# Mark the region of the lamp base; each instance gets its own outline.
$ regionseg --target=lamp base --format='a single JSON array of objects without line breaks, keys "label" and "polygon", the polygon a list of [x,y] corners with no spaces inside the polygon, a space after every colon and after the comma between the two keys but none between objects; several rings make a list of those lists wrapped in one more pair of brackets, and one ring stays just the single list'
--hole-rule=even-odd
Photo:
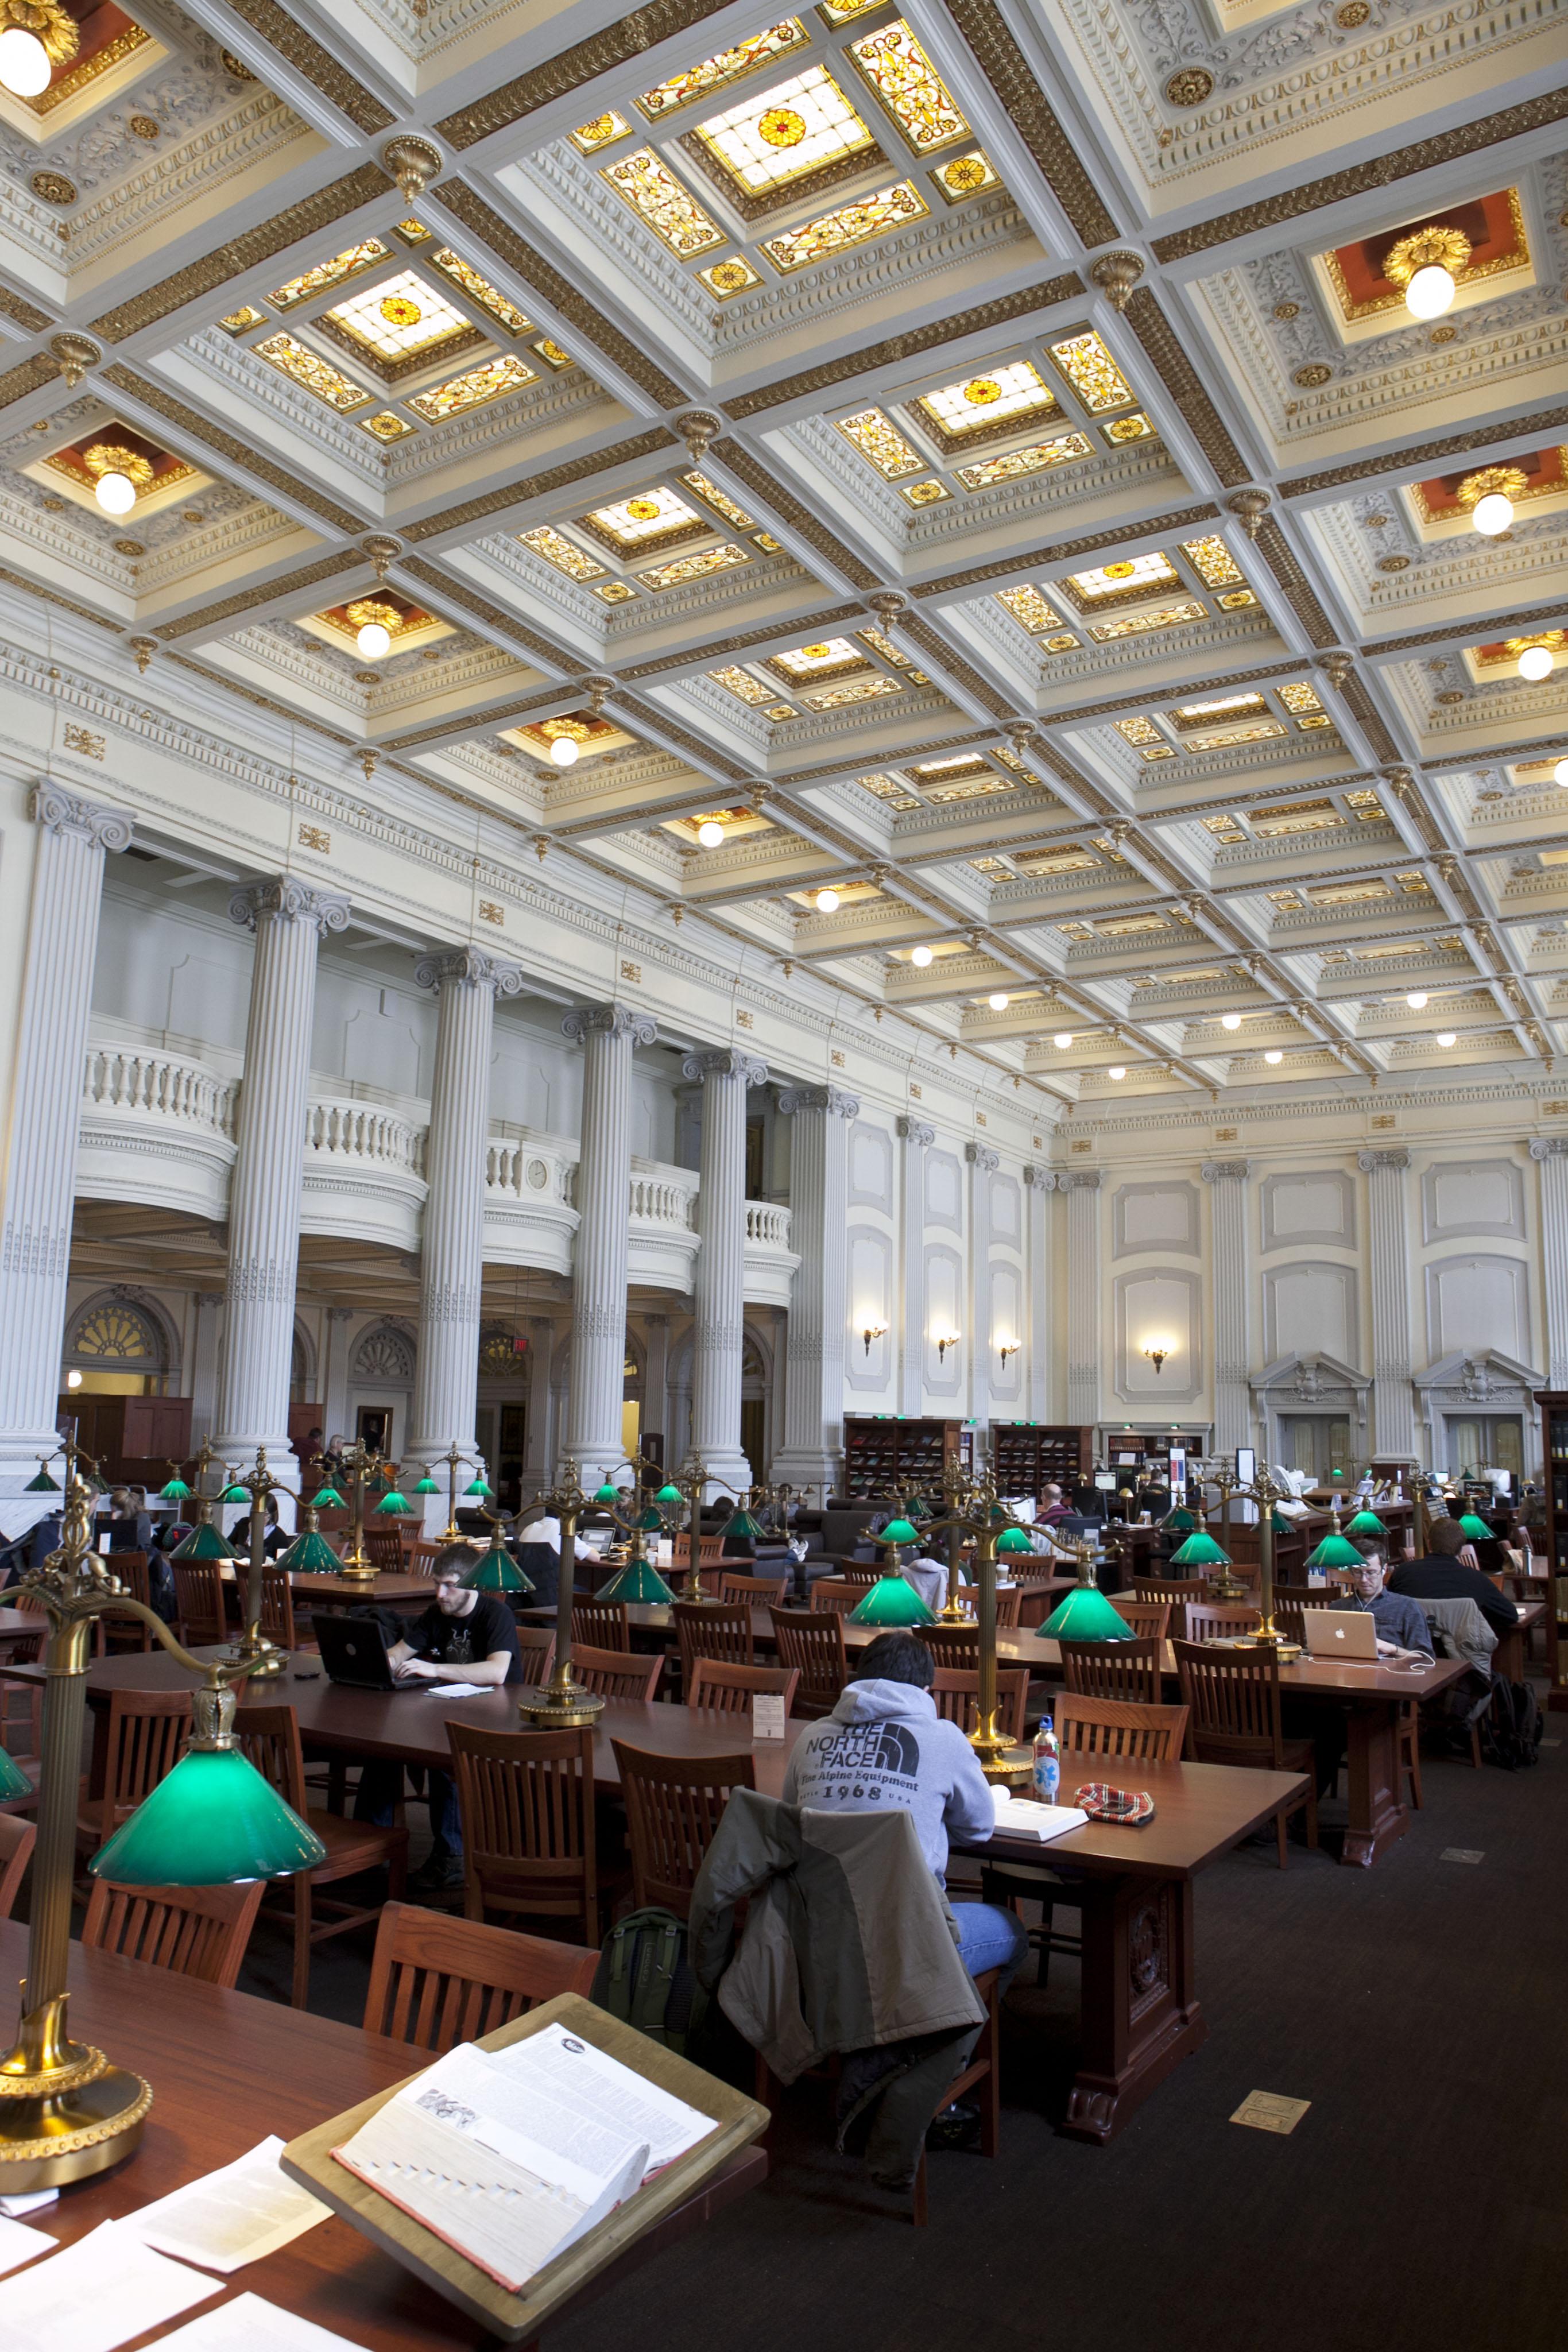
[{"label": "lamp base", "polygon": [[526,1694],[517,1700],[518,1711],[526,1727],[546,1729],[589,1728],[596,1723],[606,1704],[602,1696],[574,1683],[563,1688],[548,1685]]},{"label": "lamp base", "polygon": [[367,1557],[361,1561],[346,1556],[341,1560],[339,1572],[342,1581],[365,1585],[373,1584],[378,1572],[374,1562]]},{"label": "lamp base", "polygon": [[23,2017],[17,2045],[0,2060],[0,2195],[16,2195],[60,2187],[110,2168],[136,2150],[152,2099],[152,2088],[141,2077],[110,2063],[96,2047],[70,2042],[66,2034],[67,1995],[59,1995]]},{"label": "lamp base", "polygon": [[259,1679],[277,1676],[283,1674],[289,1664],[289,1654],[264,1638],[259,1638],[253,1647],[244,1638],[230,1645],[222,1654],[222,1663],[244,1664],[249,1677]]},{"label": "lamp base", "polygon": [[1005,1749],[991,1756],[980,1755],[979,1759],[984,1778],[994,1786],[1022,1788],[1029,1786],[1032,1780],[1033,1764],[1032,1748]]}]

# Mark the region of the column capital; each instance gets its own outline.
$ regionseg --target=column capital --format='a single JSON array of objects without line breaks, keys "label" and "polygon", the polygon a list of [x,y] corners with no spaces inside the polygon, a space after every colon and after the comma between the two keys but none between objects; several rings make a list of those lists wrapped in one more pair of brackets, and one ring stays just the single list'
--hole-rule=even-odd
[{"label": "column capital", "polygon": [[999,1170],[1000,1155],[995,1149],[971,1139],[965,1143],[964,1157],[967,1163],[989,1173],[995,1173]]},{"label": "column capital", "polygon": [[347,929],[351,904],[347,897],[320,891],[291,876],[285,876],[240,888],[232,893],[228,908],[231,919],[249,929],[256,929],[260,918],[267,915],[313,921],[319,933],[340,932]]},{"label": "column capital", "polygon": [[121,852],[131,844],[133,821],[126,812],[67,792],[51,781],[41,781],[34,785],[30,800],[30,815],[44,830],[60,835],[81,836],[105,851]]},{"label": "column capital", "polygon": [[932,1124],[914,1118],[900,1115],[895,1121],[896,1131],[901,1139],[919,1147],[927,1148],[936,1142],[936,1130]]},{"label": "column capital", "polygon": [[1225,1160],[1207,1161],[1201,1164],[1200,1174],[1203,1181],[1210,1184],[1228,1181],[1245,1181],[1250,1173],[1249,1161],[1244,1158]]},{"label": "column capital", "polygon": [[1543,1161],[1552,1158],[1568,1156],[1568,1137],[1562,1138],[1538,1139],[1530,1141],[1528,1148],[1531,1160],[1537,1161]]},{"label": "column capital", "polygon": [[784,1088],[779,1095],[778,1105],[780,1113],[786,1116],[815,1110],[848,1119],[858,1116],[861,1108],[860,1098],[841,1089],[827,1086],[814,1086]]},{"label": "column capital", "polygon": [[1059,1188],[1069,1192],[1077,1191],[1097,1191],[1102,1187],[1103,1176],[1099,1170],[1070,1171],[1058,1177]]},{"label": "column capital", "polygon": [[562,1034],[581,1043],[591,1031],[617,1037],[630,1036],[633,1046],[652,1045],[657,1037],[656,1024],[653,1017],[615,1003],[570,1010],[561,1020]]},{"label": "column capital", "polygon": [[1023,1180],[1026,1189],[1046,1192],[1056,1191],[1062,1181],[1052,1169],[1030,1162],[1023,1168]]},{"label": "column capital", "polygon": [[738,1049],[731,1047],[697,1050],[685,1056],[682,1065],[683,1075],[689,1079],[738,1078],[747,1087],[760,1087],[768,1081],[767,1066],[759,1059]]},{"label": "column capital", "polygon": [[423,957],[416,963],[414,975],[416,986],[438,988],[447,979],[490,988],[499,996],[515,996],[523,990],[523,975],[519,967],[471,946],[439,950]]},{"label": "column capital", "polygon": [[326,1310],[327,1320],[332,1324],[346,1323],[352,1319],[356,1310],[350,1307],[337,1306],[329,1306]]},{"label": "column capital", "polygon": [[1357,1154],[1357,1166],[1362,1172],[1370,1173],[1385,1171],[1401,1171],[1409,1168],[1410,1157],[1408,1150],[1401,1149],[1364,1150]]}]

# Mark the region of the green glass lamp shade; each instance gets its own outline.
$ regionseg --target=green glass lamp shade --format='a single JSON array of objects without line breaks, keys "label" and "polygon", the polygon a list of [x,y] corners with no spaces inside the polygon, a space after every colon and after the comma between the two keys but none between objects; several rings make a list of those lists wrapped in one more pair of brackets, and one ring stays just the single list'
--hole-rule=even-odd
[{"label": "green glass lamp shade", "polygon": [[289,1573],[338,1573],[341,1567],[341,1560],[326,1538],[314,1529],[300,1532],[280,1557],[277,1565]]},{"label": "green glass lamp shade", "polygon": [[1200,1568],[1228,1563],[1228,1557],[1216,1541],[1203,1531],[1195,1531],[1170,1558],[1172,1567]]},{"label": "green glass lamp shade", "polygon": [[181,1501],[190,1498],[192,1488],[179,1476],[175,1475],[160,1491],[160,1498],[173,1501]]},{"label": "green glass lamp shade", "polygon": [[385,1516],[409,1514],[411,1507],[406,1498],[394,1487],[391,1488],[376,1507],[376,1514]]},{"label": "green glass lamp shade", "polygon": [[723,1531],[724,1537],[754,1539],[764,1532],[760,1524],[748,1511],[742,1507],[737,1510]]},{"label": "green glass lamp shade", "polygon": [[325,1846],[237,1748],[191,1748],[89,1863],[89,1872],[114,1883],[131,1885],[213,1885],[280,1877],[311,1868],[327,1857]]},{"label": "green glass lamp shade", "polygon": [[176,1561],[233,1560],[237,1555],[219,1529],[204,1521],[194,1528],[170,1557]]},{"label": "green glass lamp shade", "polygon": [[330,1484],[325,1484],[310,1500],[309,1507],[314,1509],[335,1508],[346,1508],[347,1505],[344,1496]]},{"label": "green glass lamp shade", "polygon": [[1343,1532],[1349,1538],[1382,1538],[1385,1532],[1385,1525],[1375,1513],[1368,1509],[1361,1509],[1345,1525]]},{"label": "green glass lamp shade", "polygon": [[1469,1541],[1489,1541],[1492,1539],[1492,1529],[1475,1513],[1466,1513],[1460,1517],[1459,1524],[1461,1531]]},{"label": "green glass lamp shade", "polygon": [[598,1592],[597,1599],[613,1603],[637,1601],[669,1603],[675,1598],[671,1588],[651,1561],[633,1559]]},{"label": "green glass lamp shade", "polygon": [[426,1495],[440,1492],[438,1481],[427,1471],[424,1476],[415,1483],[413,1490],[414,1494]]},{"label": "green glass lamp shade", "polygon": [[851,1614],[850,1622],[860,1624],[893,1628],[935,1623],[934,1614],[915,1590],[900,1573],[882,1576]]},{"label": "green glass lamp shade", "polygon": [[1068,1594],[1041,1628],[1042,1633],[1056,1639],[1081,1641],[1117,1641],[1133,1639],[1132,1628],[1105,1596],[1092,1585],[1078,1585]]},{"label": "green glass lamp shade", "polygon": [[59,1485],[49,1475],[46,1466],[40,1465],[39,1471],[34,1478],[27,1482],[23,1492],[60,1492]]},{"label": "green glass lamp shade", "polygon": [[220,1506],[248,1504],[251,1499],[249,1489],[236,1481],[225,1489],[218,1498]]},{"label": "green glass lamp shade", "polygon": [[476,1477],[464,1491],[466,1496],[480,1496],[493,1499],[496,1492],[481,1475]]},{"label": "green glass lamp shade", "polygon": [[1032,1554],[1033,1548],[1030,1537],[1022,1527],[1011,1526],[1004,1529],[997,1540],[996,1549],[998,1555]]},{"label": "green glass lamp shade", "polygon": [[8,1801],[33,1794],[33,1783],[5,1749],[0,1747],[0,1801]]},{"label": "green glass lamp shade", "polygon": [[900,1517],[890,1520],[876,1540],[894,1547],[917,1543],[919,1539],[918,1531],[907,1518]]},{"label": "green glass lamp shade", "polygon": [[668,1483],[657,1492],[655,1499],[658,1503],[665,1505],[679,1505],[684,1499],[680,1488],[672,1483]]},{"label": "green glass lamp shade", "polygon": [[1332,1534],[1323,1538],[1306,1562],[1309,1569],[1339,1569],[1358,1567],[1361,1563],[1361,1555],[1355,1545],[1343,1536]]},{"label": "green glass lamp shade", "polygon": [[910,1519],[917,1523],[925,1521],[931,1517],[931,1509],[923,1497],[917,1496],[911,1501],[907,1515]]},{"label": "green glass lamp shade", "polygon": [[607,1478],[594,1494],[593,1500],[598,1504],[613,1507],[620,1499],[619,1492],[612,1481]]},{"label": "green glass lamp shade", "polygon": [[1193,1514],[1184,1508],[1180,1508],[1167,1514],[1164,1522],[1165,1528],[1174,1533],[1191,1534],[1196,1528],[1197,1523]]},{"label": "green glass lamp shade", "polygon": [[643,1532],[662,1532],[665,1524],[664,1515],[655,1506],[649,1506],[634,1522],[638,1529]]},{"label": "green glass lamp shade", "polygon": [[530,1592],[535,1589],[533,1582],[506,1550],[498,1546],[493,1546],[480,1555],[474,1567],[460,1581],[465,1588],[482,1591]]}]

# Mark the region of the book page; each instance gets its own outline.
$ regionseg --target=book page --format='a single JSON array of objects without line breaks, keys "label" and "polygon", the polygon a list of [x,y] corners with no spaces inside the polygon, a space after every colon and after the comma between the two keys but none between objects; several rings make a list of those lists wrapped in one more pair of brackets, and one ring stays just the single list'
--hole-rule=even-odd
[{"label": "book page", "polygon": [[628,2137],[647,2142],[649,2175],[662,2168],[719,2126],[716,2121],[656,2086],[642,2075],[555,2023],[491,2055],[491,2062],[516,2082],[528,2084],[529,2099],[551,2094],[570,2100],[574,2110]]},{"label": "book page", "polygon": [[8,2352],[110,2352],[221,2291],[216,2282],[150,2249],[119,2225],[109,2221],[61,2252],[0,2284],[0,2341]]},{"label": "book page", "polygon": [[531,2171],[538,2168],[586,2205],[593,2201],[607,2181],[622,2171],[630,2150],[647,2142],[617,2116],[603,2116],[580,2097],[571,2079],[551,2080],[538,2071],[514,2073],[497,2063],[501,2053],[486,2053],[471,2043],[457,2046],[395,2101],[428,2113]]},{"label": "book page", "polygon": [[148,2243],[201,2266],[225,2273],[270,2254],[329,2216],[330,2209],[284,2176],[277,2165],[284,2142],[273,2136],[228,2166],[188,2184],[123,2220],[122,2226]]},{"label": "book page", "polygon": [[363,2352],[361,2347],[348,2338],[288,2312],[248,2292],[196,2318],[159,2341],[158,2352]]}]

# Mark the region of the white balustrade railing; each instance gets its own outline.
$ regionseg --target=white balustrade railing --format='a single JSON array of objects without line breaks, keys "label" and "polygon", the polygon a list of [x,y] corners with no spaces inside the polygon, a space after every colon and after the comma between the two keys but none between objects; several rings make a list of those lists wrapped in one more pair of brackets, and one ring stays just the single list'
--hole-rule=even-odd
[{"label": "white balustrade railing", "polygon": [[486,1148],[486,1189],[507,1193],[523,1200],[567,1202],[570,1196],[569,1180],[571,1171],[529,1139],[492,1134]]},{"label": "white balustrade railing", "polygon": [[751,1244],[788,1251],[790,1245],[791,1215],[788,1206],[776,1203],[749,1201],[745,1203],[747,1241]]},{"label": "white balustrade railing", "polygon": [[326,1160],[392,1171],[418,1177],[423,1174],[425,1130],[401,1117],[364,1102],[312,1099],[307,1109],[306,1149]]},{"label": "white balustrade railing", "polygon": [[690,1233],[695,1230],[695,1206],[698,1186],[696,1174],[665,1166],[634,1164],[630,1177],[629,1213],[633,1222],[659,1226],[674,1232]]},{"label": "white balustrade railing", "polygon": [[238,1095],[238,1082],[225,1080],[203,1065],[174,1055],[90,1045],[86,1053],[83,1088],[83,1110],[130,1112],[164,1118],[232,1139]]}]

